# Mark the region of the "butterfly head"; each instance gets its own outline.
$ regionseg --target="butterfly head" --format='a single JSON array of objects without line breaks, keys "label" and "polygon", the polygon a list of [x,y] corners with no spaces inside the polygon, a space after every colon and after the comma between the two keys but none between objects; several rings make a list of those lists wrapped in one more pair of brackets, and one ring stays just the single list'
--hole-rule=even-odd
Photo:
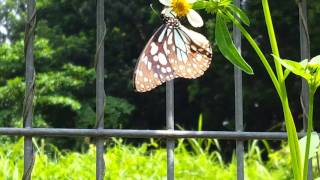
[{"label": "butterfly head", "polygon": [[163,20],[165,24],[173,27],[179,27],[180,25],[180,21],[175,17],[163,16]]}]

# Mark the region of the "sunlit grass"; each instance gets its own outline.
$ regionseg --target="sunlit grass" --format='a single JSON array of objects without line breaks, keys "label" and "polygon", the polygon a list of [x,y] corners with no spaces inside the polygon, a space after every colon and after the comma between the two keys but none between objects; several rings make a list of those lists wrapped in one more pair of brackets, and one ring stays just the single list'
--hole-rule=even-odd
[{"label": "sunlit grass", "polygon": [[[160,148],[156,142],[144,143],[137,147],[132,145],[124,144],[120,139],[115,139],[106,147],[106,152],[104,156],[106,161],[106,170],[105,179],[166,179],[166,149]],[[90,145],[89,149],[85,153],[71,152],[61,152],[51,145],[39,143],[43,145],[36,145],[36,157],[35,166],[33,170],[33,179],[57,179],[61,180],[68,179],[75,179],[79,180],[95,179],[95,149],[94,145]],[[233,157],[231,163],[224,163],[218,151],[205,151],[205,144],[198,144],[203,147],[203,151],[194,151],[187,140],[179,140],[175,152],[175,179],[213,179],[234,180],[236,176],[236,171],[235,158]],[[289,151],[285,148],[280,151],[273,152],[268,155],[270,159],[266,162],[261,161],[261,151],[255,141],[248,147],[248,152],[245,156],[245,173],[246,179],[269,180],[293,179],[289,158]],[[9,180],[21,179],[23,170],[23,141],[21,140],[14,144],[0,144],[0,179]],[[204,142],[195,140],[193,143]]]}]

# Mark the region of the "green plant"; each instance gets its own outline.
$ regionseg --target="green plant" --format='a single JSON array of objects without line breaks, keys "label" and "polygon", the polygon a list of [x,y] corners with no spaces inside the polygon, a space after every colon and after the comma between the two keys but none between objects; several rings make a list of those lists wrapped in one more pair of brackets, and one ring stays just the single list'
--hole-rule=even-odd
[{"label": "green plant", "polygon": [[[129,144],[125,144],[123,139],[114,138],[109,141],[104,155],[106,162],[106,170],[105,179],[164,179],[166,175],[166,149],[158,145],[159,141],[157,142],[153,140],[149,143],[143,143],[137,147]],[[95,169],[95,146],[90,143],[87,150],[82,153],[67,151],[60,151],[54,146],[41,139],[34,142],[36,159],[34,168],[32,178],[36,180],[49,179],[55,180],[56,179],[94,179]],[[231,180],[236,178],[236,161],[234,156],[231,162],[221,162],[216,157],[217,152],[211,152],[200,154],[183,151],[190,145],[184,141],[180,148],[176,146],[175,153],[175,179],[222,179]],[[267,180],[271,179],[284,180],[292,179],[292,174],[287,166],[289,162],[289,154],[288,149],[285,145],[281,150],[270,152],[268,162],[261,161],[261,149],[257,146],[258,142],[255,141],[249,144],[250,153],[245,154],[245,175],[246,179],[256,179]],[[4,142],[0,144],[0,179],[9,180],[21,179],[23,170],[23,139],[21,139],[14,144]]]},{"label": "green plant", "polygon": [[[311,62],[312,66],[302,67],[297,68],[295,67],[302,64],[290,62],[290,68],[288,61],[276,60],[280,59],[280,55],[277,42],[270,11],[268,0],[262,0],[262,6],[272,51],[274,58],[275,72],[257,44],[241,23],[241,22],[249,26],[249,19],[242,10],[231,4],[232,0],[223,0],[219,1],[209,0],[199,0],[193,7],[196,9],[205,9],[208,13],[216,15],[216,27],[215,32],[217,45],[224,56],[235,65],[248,74],[252,74],[253,72],[251,68],[237,51],[232,41],[226,24],[231,21],[239,29],[258,55],[272,81],[281,101],[288,137],[288,141],[290,149],[291,158],[291,162],[293,169],[295,179],[299,180],[307,178],[307,172],[311,138],[313,107],[313,97],[316,89],[319,85],[319,81],[318,71],[320,62],[318,57]],[[288,71],[284,72],[282,66],[283,65],[295,73],[302,76],[307,79],[310,87],[309,96],[309,106],[308,129],[305,152],[304,156],[301,155],[298,137],[289,103],[285,80],[288,74]],[[309,71],[309,74],[301,74],[307,71]],[[294,70],[299,71],[300,72],[295,72]],[[314,73],[311,76],[310,73]],[[317,145],[312,146],[316,147]]]},{"label": "green plant", "polygon": [[312,132],[313,130],[313,116],[314,96],[317,90],[320,85],[320,56],[316,56],[309,61],[305,60],[299,63],[295,61],[289,60],[284,60],[277,57],[276,58],[277,61],[287,68],[288,72],[292,72],[297,75],[304,78],[307,82],[309,87],[308,96],[309,97],[308,122],[307,134],[306,139],[300,139],[300,146],[302,150],[303,164],[303,179],[306,180],[308,172],[308,160],[314,156],[315,156],[316,149],[319,145],[319,137],[316,132]]},{"label": "green plant", "polygon": [[[194,153],[195,152],[197,154],[203,154],[211,152],[213,147],[215,147],[218,151],[213,153],[214,155],[215,153],[218,160],[219,158],[220,163],[222,162],[222,158],[218,152],[221,151],[221,148],[218,140],[216,139],[201,139],[190,138],[186,139],[188,143],[191,147]],[[202,131],[203,125],[203,116],[201,113],[198,118],[198,131]],[[182,145],[185,146],[184,143],[185,139],[179,139],[178,142],[179,142],[178,145]],[[182,126],[178,125],[176,126],[181,130],[185,130]],[[183,148],[185,148],[184,146]]]}]

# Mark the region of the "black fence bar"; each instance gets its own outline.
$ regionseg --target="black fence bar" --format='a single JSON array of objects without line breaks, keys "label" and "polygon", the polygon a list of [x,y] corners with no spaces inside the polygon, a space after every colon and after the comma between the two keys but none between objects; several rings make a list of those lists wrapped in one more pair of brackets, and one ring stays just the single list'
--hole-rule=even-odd
[{"label": "black fence bar", "polygon": [[[34,34],[35,25],[36,19],[35,20],[36,15],[35,0],[27,0],[27,21],[26,26],[24,50],[26,63],[26,75],[25,73],[26,80],[26,84],[25,97],[23,111],[23,123],[25,128],[28,129],[32,127],[33,113],[33,107],[34,91],[35,79],[34,56],[33,50]],[[32,137],[26,136],[24,140],[24,167],[23,180],[30,180],[32,172],[34,161],[33,146],[32,141]]]},{"label": "black fence bar", "polygon": [[[243,131],[243,104],[242,83],[242,73],[240,69],[236,67],[234,67],[234,74],[235,94],[235,129],[238,133],[239,132]],[[236,143],[236,149],[237,169],[237,180],[244,180],[244,145],[242,140],[237,140]],[[240,53],[241,53],[241,33],[239,29],[234,25],[233,28],[233,37],[235,45]],[[234,5],[240,7],[240,0],[234,0]]]},{"label": "black fence bar", "polygon": [[[166,83],[166,126],[168,131],[174,131],[174,80],[172,80]],[[175,143],[174,139],[170,138],[168,138],[167,141],[167,179],[170,180],[174,180],[174,151]]]},{"label": "black fence bar", "polygon": [[[105,33],[104,12],[104,0],[98,0],[96,1],[97,11],[97,35],[96,46],[97,48],[95,60],[96,64],[96,120],[96,125],[99,130],[104,128],[104,106],[105,102],[104,79],[104,37]],[[102,138],[97,138],[96,141],[96,179],[98,180],[102,180],[104,179],[105,169],[105,164],[103,154],[104,156],[104,139]]]},{"label": "black fence bar", "polygon": [[[307,1],[305,0],[300,0],[298,1],[299,15],[299,21],[300,27],[299,25],[300,33],[300,48],[301,60],[308,59],[310,59],[310,41],[308,32],[307,11]],[[307,115],[309,107],[308,106],[308,86],[306,80],[302,79],[302,83],[301,94],[300,99],[303,111],[303,128],[306,133],[307,127],[307,119],[308,119]],[[310,180],[314,179],[312,177],[312,160],[309,161],[308,172],[308,179]]]},{"label": "black fence bar", "polygon": [[[140,130],[118,129],[73,129],[51,128],[0,128],[0,135],[15,136],[23,136],[46,137],[102,137],[106,138],[111,137],[137,138],[171,138],[175,139],[180,138],[210,138],[230,140],[247,140],[256,139],[260,140],[264,139],[271,140],[284,140],[288,138],[286,132],[247,132],[225,131],[190,131],[170,130],[172,131],[164,130]],[[299,137],[305,136],[305,133],[299,133]]]},{"label": "black fence bar", "polygon": [[[308,59],[310,59],[310,45],[309,36],[307,31],[308,31],[307,17],[306,0],[301,1],[303,2],[298,2],[299,12],[299,20],[300,28],[299,26],[300,32],[300,48],[301,60]],[[301,102],[303,109],[303,127],[305,131],[307,128],[307,123],[308,103],[308,87],[307,83],[303,78],[302,80],[302,85],[301,94],[300,99],[301,97]]]}]

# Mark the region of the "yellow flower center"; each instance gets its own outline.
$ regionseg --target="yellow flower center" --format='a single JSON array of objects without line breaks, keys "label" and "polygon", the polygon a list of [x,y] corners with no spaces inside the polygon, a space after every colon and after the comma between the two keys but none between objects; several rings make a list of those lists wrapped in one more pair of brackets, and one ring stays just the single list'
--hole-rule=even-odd
[{"label": "yellow flower center", "polygon": [[172,0],[172,6],[173,10],[179,17],[186,16],[189,12],[191,8],[191,5],[185,0]]}]

